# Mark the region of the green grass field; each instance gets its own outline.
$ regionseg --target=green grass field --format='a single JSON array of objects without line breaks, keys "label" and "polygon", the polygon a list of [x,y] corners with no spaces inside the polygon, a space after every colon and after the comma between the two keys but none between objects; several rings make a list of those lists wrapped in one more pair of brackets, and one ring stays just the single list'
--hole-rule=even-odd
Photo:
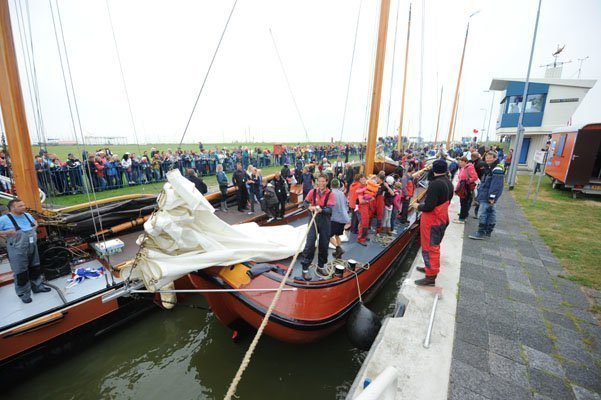
[{"label": "green grass field", "polygon": [[[99,200],[105,198],[131,194],[137,194],[141,193],[150,194],[158,194],[165,183],[163,181],[158,183],[152,183],[144,185],[127,186],[119,189],[106,190],[95,194],[95,198]],[[61,207],[84,203],[90,201],[88,198],[88,194],[75,194],[73,195],[68,195],[52,197],[47,197],[46,205],[52,207]],[[217,182],[215,176],[203,177],[203,181],[209,186],[209,192],[216,191]],[[261,169],[264,176],[271,174],[283,167],[280,166],[270,166]],[[228,176],[231,182],[232,173],[228,173]],[[94,200],[93,194],[90,194],[90,199]],[[214,187],[212,191],[212,186]]]},{"label": "green grass field", "polygon": [[[114,189],[96,193],[95,198],[99,200],[105,198],[131,194],[145,193],[146,194],[155,194],[159,193],[164,183],[160,182],[143,185],[128,186],[118,189]],[[48,196],[45,205],[54,208],[63,207],[87,202],[94,199],[94,195],[90,193],[89,198],[87,194],[81,194],[58,196]],[[65,159],[67,154],[74,151],[75,146],[52,146],[48,152],[53,152],[54,149],[60,150],[53,153],[61,158],[60,154],[65,153]],[[217,182],[215,176],[207,176],[202,178],[209,188],[209,192],[217,190]],[[120,151],[127,152],[125,151],[136,152],[136,145],[124,145],[122,146],[112,146],[111,150],[121,155]],[[263,176],[271,174],[282,168],[280,165],[261,168]],[[349,160],[357,160],[358,156],[351,156]],[[231,182],[232,173],[228,173],[228,176]],[[189,149],[197,145],[189,144]],[[177,144],[172,147],[164,147],[165,148],[176,148]],[[153,146],[149,145],[148,150]],[[158,147],[160,149],[164,148]]]},{"label": "green grass field", "polygon": [[[177,143],[162,143],[158,144],[148,143],[149,144],[101,145],[89,145],[85,146],[79,145],[59,145],[45,147],[50,154],[55,154],[62,160],[66,160],[69,153],[73,153],[77,158],[81,158],[82,150],[86,149],[91,153],[105,148],[109,148],[113,154],[121,156],[126,152],[141,154],[145,151],[150,152],[151,148],[155,147],[160,151],[165,151],[168,149],[175,151],[179,147]],[[250,148],[260,147],[260,148],[273,150],[273,142],[256,143],[208,143],[204,144],[204,149],[226,148],[230,149],[240,146],[246,146]],[[180,147],[184,150],[192,150],[199,151],[198,143],[183,143]],[[40,148],[39,146],[32,146],[32,154],[38,155]],[[281,143],[289,146],[295,146],[308,144],[306,143],[293,142],[295,143]],[[330,144],[327,142],[310,143],[317,146]]]},{"label": "green grass field", "polygon": [[513,193],[514,197],[523,208],[528,219],[535,227],[545,242],[567,271],[567,278],[584,286],[601,289],[601,234],[601,197],[584,196],[574,200],[570,191],[553,190],[549,177],[543,178],[537,202],[534,206],[531,200],[526,200],[529,181],[529,176],[520,175]]}]

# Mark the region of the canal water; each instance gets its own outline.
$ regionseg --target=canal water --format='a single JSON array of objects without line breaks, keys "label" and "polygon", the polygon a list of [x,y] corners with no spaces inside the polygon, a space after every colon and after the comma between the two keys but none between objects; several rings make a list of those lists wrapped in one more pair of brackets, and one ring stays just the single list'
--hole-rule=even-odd
[{"label": "canal water", "polygon": [[[91,343],[89,348],[37,373],[3,396],[22,399],[222,399],[251,340],[247,339],[237,344],[230,339],[231,331],[219,323],[212,313],[196,308],[179,306],[170,311],[157,310],[95,343]],[[238,399],[344,399],[367,353],[353,348],[346,336],[345,330],[341,329],[324,340],[314,344],[296,345],[278,342],[264,335],[238,388]],[[368,307],[383,317],[393,314],[397,292],[416,254],[415,247]],[[193,302],[197,305],[207,306],[200,296]]]}]

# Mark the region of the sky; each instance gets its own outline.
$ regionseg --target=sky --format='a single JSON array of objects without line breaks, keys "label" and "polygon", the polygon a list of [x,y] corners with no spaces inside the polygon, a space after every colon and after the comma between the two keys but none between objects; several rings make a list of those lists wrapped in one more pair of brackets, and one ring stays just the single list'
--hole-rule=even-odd
[{"label": "sky", "polygon": [[[180,141],[234,0],[209,1],[111,0],[9,0],[21,81],[32,143],[43,137],[84,142],[86,136],[124,136],[129,143],[172,143]],[[217,142],[360,141],[366,136],[369,104],[371,95],[380,0],[238,0],[183,142]],[[537,7],[537,0],[413,0],[408,64],[404,135],[419,135],[420,71],[423,75],[421,134],[427,140],[434,140],[440,91],[443,86],[440,137],[447,135],[468,15],[480,10],[471,20],[460,91],[456,137],[469,135],[473,129],[493,129],[501,95],[497,92],[491,114],[492,92],[486,92],[493,78],[522,78],[526,75]],[[531,76],[543,77],[545,69],[538,66],[549,63],[558,45],[566,45],[560,61],[573,61],[564,66],[563,78],[576,78],[579,66],[578,58],[590,57],[582,63],[581,79],[601,79],[601,42],[597,38],[601,37],[601,2],[597,0],[543,0]],[[400,112],[409,0],[391,0],[391,6],[378,135],[396,135]],[[573,123],[601,121],[601,83],[596,83],[573,117]],[[61,67],[61,57],[65,68],[68,59],[73,87],[67,98]],[[66,52],[59,33],[60,53],[54,31],[53,16],[59,29],[57,9],[61,16]],[[422,15],[425,23],[423,27],[423,72],[421,67]],[[113,41],[108,9],[116,33]],[[120,71],[115,42],[119,50],[123,75]],[[282,61],[280,66],[270,28]],[[33,96],[35,82],[39,96]],[[125,88],[130,98],[130,114]]]}]

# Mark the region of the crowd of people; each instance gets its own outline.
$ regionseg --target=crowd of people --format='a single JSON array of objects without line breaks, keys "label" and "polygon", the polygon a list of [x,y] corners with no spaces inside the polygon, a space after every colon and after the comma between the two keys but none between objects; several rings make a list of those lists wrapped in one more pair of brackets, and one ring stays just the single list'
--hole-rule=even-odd
[{"label": "crowd of people", "polygon": [[[474,204],[474,218],[479,218],[479,229],[468,237],[475,240],[482,240],[491,236],[495,226],[496,214],[495,206],[503,191],[504,171],[502,149],[495,146],[488,147],[472,145],[455,147],[449,151],[450,159],[442,152],[435,150],[433,155],[428,147],[406,150],[400,156],[398,165],[392,173],[381,171],[377,174],[369,176],[359,173],[351,163],[345,162],[339,157],[332,164],[326,157],[317,163],[305,166],[292,172],[287,164],[268,182],[263,179],[260,170],[251,165],[246,169],[239,163],[232,182],[237,188],[237,204],[239,212],[253,213],[257,202],[272,218],[283,219],[291,185],[299,184],[302,189],[304,205],[315,215],[315,229],[309,230],[305,248],[300,259],[304,280],[312,280],[309,267],[313,261],[317,245],[317,274],[326,276],[329,243],[335,247],[333,257],[340,258],[344,252],[341,246],[340,236],[346,231],[356,234],[357,243],[366,246],[371,231],[381,235],[395,235],[397,229],[407,225],[410,208],[414,207],[422,213],[420,224],[424,267],[417,269],[425,273],[426,277],[415,282],[419,285],[434,285],[440,269],[440,245],[449,222],[448,207],[454,195],[459,196],[461,209],[454,223],[465,223]],[[429,175],[429,184],[423,203],[411,204],[415,188],[415,180],[426,171]],[[432,157],[436,160],[427,169],[424,165],[425,160]],[[224,194],[221,205],[221,211],[228,212]],[[451,183],[457,175],[455,187]],[[228,184],[225,176],[224,187]]]},{"label": "crowd of people", "polygon": [[340,156],[347,161],[352,157],[362,159],[365,151],[365,146],[355,144],[305,145],[291,146],[281,145],[270,149],[258,147],[252,148],[239,146],[232,148],[207,148],[200,142],[197,150],[169,149],[163,150],[153,147],[138,154],[133,152],[127,152],[121,155],[114,154],[109,148],[98,149],[92,152],[84,150],[79,158],[74,154],[70,154],[64,160],[42,148],[34,161],[39,187],[48,195],[63,195],[81,193],[90,190],[100,191],[136,185],[165,181],[167,171],[177,167],[183,175],[190,169],[198,176],[216,175],[220,166],[226,172],[233,172],[239,162],[245,170],[251,165],[260,168],[276,165],[302,165],[326,158]]}]

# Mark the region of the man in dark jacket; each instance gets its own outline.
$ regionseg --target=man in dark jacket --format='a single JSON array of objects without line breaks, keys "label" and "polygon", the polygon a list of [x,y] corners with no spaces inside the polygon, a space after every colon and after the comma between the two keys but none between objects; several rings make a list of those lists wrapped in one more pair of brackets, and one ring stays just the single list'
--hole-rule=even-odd
[{"label": "man in dark jacket", "polygon": [[286,202],[288,197],[287,188],[287,183],[282,174],[276,171],[273,181],[274,187],[275,192],[279,203],[278,210],[276,218],[281,219],[284,217],[285,211]]},{"label": "man in dark jacket", "polygon": [[[474,166],[479,180],[482,181],[484,173],[488,167],[486,163],[482,158],[478,152],[471,152],[471,162]],[[475,202],[474,218],[478,218],[479,204],[477,198]]]},{"label": "man in dark jacket", "polygon": [[481,179],[481,183],[478,190],[477,200],[480,205],[478,215],[479,223],[479,227],[478,231],[469,236],[471,239],[480,240],[490,237],[496,222],[496,204],[502,195],[504,180],[504,172],[502,167],[498,165],[497,153],[493,151],[487,153],[485,157],[488,167],[485,171]]},{"label": "man in dark jacket", "polygon": [[187,172],[187,179],[193,183],[198,191],[202,194],[205,195],[208,191],[207,185],[206,185],[202,179],[203,178],[199,178],[194,170],[188,167]]},{"label": "man in dark jacket", "polygon": [[453,186],[447,176],[447,164],[445,160],[439,159],[432,164],[432,177],[429,183],[424,202],[418,206],[417,210],[422,212],[420,222],[420,231],[422,254],[424,261],[425,267],[418,267],[417,270],[426,274],[426,277],[415,281],[416,285],[423,286],[434,286],[436,278],[440,269],[440,244],[444,236],[445,231],[449,223],[448,208],[451,200],[454,194]]},{"label": "man in dark jacket", "polygon": [[232,180],[233,185],[237,187],[237,191],[238,211],[243,213],[247,207],[248,198],[249,198],[247,189],[246,184],[247,179],[247,175],[243,169],[241,163],[237,163],[236,170],[233,175]]}]

